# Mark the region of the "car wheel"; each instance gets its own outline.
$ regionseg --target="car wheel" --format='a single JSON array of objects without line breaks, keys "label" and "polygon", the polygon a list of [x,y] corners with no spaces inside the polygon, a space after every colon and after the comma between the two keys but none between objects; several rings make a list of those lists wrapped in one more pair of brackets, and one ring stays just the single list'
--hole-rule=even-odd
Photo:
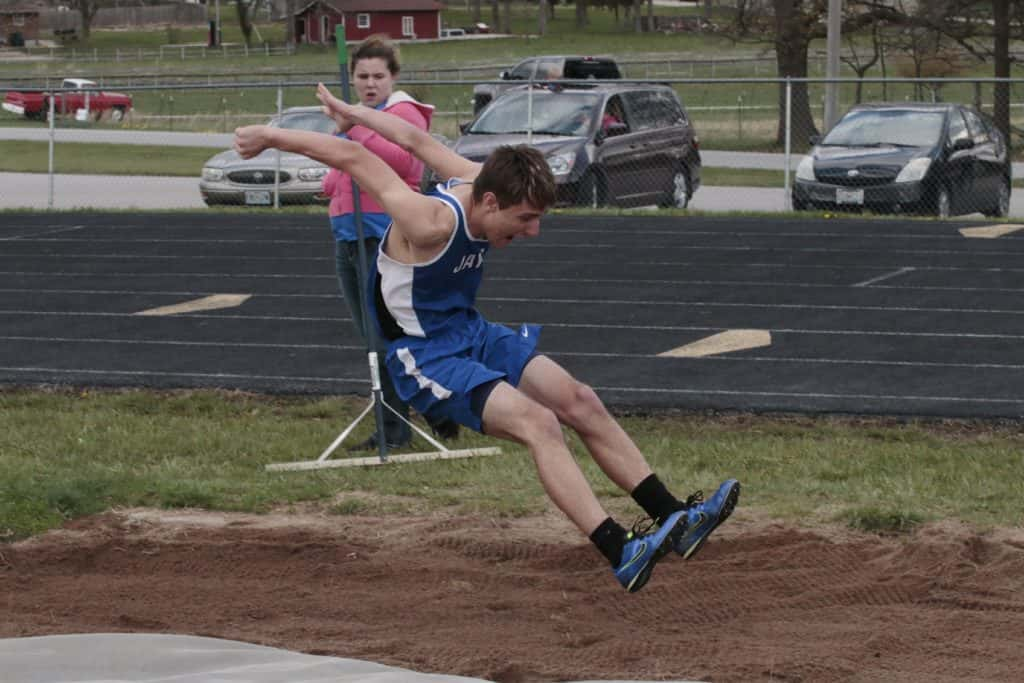
[{"label": "car wheel", "polygon": [[125,116],[125,109],[122,107],[114,107],[111,111],[111,119],[115,122],[120,122],[124,120]]},{"label": "car wheel", "polygon": [[607,193],[606,184],[602,175],[598,170],[591,168],[584,174],[579,183],[576,196],[576,205],[593,208],[599,208],[607,204]]},{"label": "car wheel", "polygon": [[1009,181],[1004,178],[1001,180],[996,200],[996,204],[988,210],[983,212],[985,216],[999,218],[1007,216],[1009,212],[1010,196],[1011,193]]},{"label": "car wheel", "polygon": [[683,209],[687,208],[690,198],[690,184],[688,174],[681,168],[677,169],[672,178],[670,187],[666,195],[658,205],[663,208],[670,208]]},{"label": "car wheel", "polygon": [[936,194],[932,213],[939,218],[945,219],[950,217],[951,213],[951,201],[948,189],[944,187],[940,187]]},{"label": "car wheel", "polygon": [[792,199],[792,211],[807,211],[809,207],[807,202],[797,198],[794,196]]}]

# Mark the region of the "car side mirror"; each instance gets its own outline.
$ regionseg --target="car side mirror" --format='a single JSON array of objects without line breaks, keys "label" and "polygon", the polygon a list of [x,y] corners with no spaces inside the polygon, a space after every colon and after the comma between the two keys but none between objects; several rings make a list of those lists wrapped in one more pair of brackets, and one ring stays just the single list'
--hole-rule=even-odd
[{"label": "car side mirror", "polygon": [[809,136],[808,140],[810,145],[814,146],[819,144],[822,140],[822,136],[817,134]]},{"label": "car side mirror", "polygon": [[461,134],[465,134],[469,128],[472,124],[472,120],[468,122],[464,122],[458,125]]},{"label": "car side mirror", "polygon": [[975,145],[973,138],[959,138],[954,141],[952,147],[953,151],[959,151],[963,150],[972,149]]},{"label": "car side mirror", "polygon": [[512,79],[511,72],[507,71],[502,71],[500,72],[499,73],[499,78],[503,80],[508,80]]}]

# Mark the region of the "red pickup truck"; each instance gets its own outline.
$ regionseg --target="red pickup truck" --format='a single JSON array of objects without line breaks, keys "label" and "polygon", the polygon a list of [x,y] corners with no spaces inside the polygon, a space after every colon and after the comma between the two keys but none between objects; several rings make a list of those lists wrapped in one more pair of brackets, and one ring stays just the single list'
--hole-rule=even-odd
[{"label": "red pickup truck", "polygon": [[121,121],[132,107],[132,100],[129,95],[102,91],[96,83],[87,79],[70,78],[62,80],[61,91],[52,93],[38,91],[24,92],[8,91],[1,106],[6,111],[32,119],[47,119],[52,97],[55,114],[76,115],[83,120],[92,117],[98,119],[109,110],[111,120]]}]

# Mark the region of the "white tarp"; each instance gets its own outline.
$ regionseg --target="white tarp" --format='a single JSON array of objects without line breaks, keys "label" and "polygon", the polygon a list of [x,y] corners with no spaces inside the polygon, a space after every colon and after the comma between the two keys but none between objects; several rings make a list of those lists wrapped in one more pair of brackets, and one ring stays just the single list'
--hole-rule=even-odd
[{"label": "white tarp", "polygon": [[15,683],[402,683],[482,683],[482,679],[436,674],[426,674],[359,660],[303,654],[240,642],[203,637],[161,634],[82,634],[6,639],[0,639],[0,681]]}]

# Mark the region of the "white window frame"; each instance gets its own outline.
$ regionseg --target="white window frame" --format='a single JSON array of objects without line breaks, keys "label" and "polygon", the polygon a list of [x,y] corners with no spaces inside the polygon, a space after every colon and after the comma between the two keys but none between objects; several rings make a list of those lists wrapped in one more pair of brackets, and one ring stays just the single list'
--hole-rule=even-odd
[{"label": "white window frame", "polygon": [[371,25],[371,15],[368,13],[358,13],[357,16],[357,28],[362,29],[369,29]]},{"label": "white window frame", "polygon": [[26,16],[23,14],[14,14],[12,17],[12,26],[24,26],[26,23]]},{"label": "white window frame", "polygon": [[402,16],[402,32],[403,36],[415,36],[415,22],[413,16]]}]

